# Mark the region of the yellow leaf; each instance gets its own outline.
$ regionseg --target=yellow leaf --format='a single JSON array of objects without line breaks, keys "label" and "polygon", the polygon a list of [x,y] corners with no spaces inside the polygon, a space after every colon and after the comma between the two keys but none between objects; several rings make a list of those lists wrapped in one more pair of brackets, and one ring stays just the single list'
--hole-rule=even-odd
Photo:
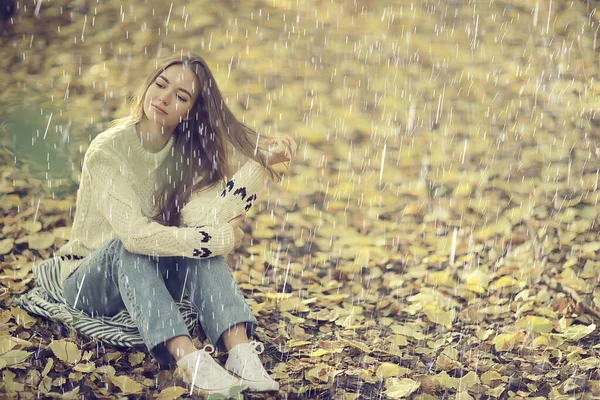
[{"label": "yellow leaf", "polygon": [[276,232],[272,229],[264,227],[263,228],[255,229],[252,232],[252,237],[256,239],[269,239],[274,237]]},{"label": "yellow leaf", "polygon": [[410,325],[391,325],[390,328],[394,334],[402,335],[404,336],[413,338],[417,340],[424,340],[428,337],[421,332],[421,328],[416,326]]},{"label": "yellow leaf", "polygon": [[452,323],[456,317],[457,313],[453,308],[447,311],[442,309],[437,302],[433,302],[428,304],[424,307],[424,311],[428,319],[433,322],[444,326],[449,329],[452,327]]},{"label": "yellow leaf", "polygon": [[70,201],[66,200],[62,200],[44,199],[41,206],[47,213],[69,211],[69,208],[74,204]]},{"label": "yellow leaf", "polygon": [[500,278],[492,284],[492,289],[494,290],[515,285],[517,282],[513,277],[509,276],[503,276]]},{"label": "yellow leaf", "polygon": [[279,310],[282,312],[296,311],[297,312],[306,312],[310,311],[309,307],[302,303],[301,299],[297,297],[290,297],[290,298],[279,301],[278,306]]},{"label": "yellow leaf", "polygon": [[298,324],[304,323],[306,320],[303,318],[295,316],[292,314],[288,312],[282,312],[281,314],[281,318],[282,318],[290,322],[290,323],[295,325]]},{"label": "yellow leaf", "polygon": [[145,353],[143,352],[135,352],[137,353],[133,353],[128,356],[128,360],[131,366],[135,366],[139,364],[143,361],[145,357]]},{"label": "yellow leaf", "polygon": [[319,357],[328,354],[338,353],[342,352],[344,348],[342,347],[338,347],[340,348],[323,349],[319,349],[312,352],[309,356],[312,357]]},{"label": "yellow leaf", "polygon": [[57,358],[62,361],[74,364],[80,361],[81,357],[81,350],[79,350],[75,343],[66,340],[66,339],[62,339],[57,341],[53,341],[48,347],[53,351]]},{"label": "yellow leaf", "polygon": [[458,184],[454,190],[454,192],[455,196],[460,197],[464,197],[469,195],[472,191],[472,187],[470,183],[466,182],[463,182]]},{"label": "yellow leaf", "polygon": [[591,288],[589,284],[570,268],[566,268],[562,271],[560,281],[561,285],[570,287],[581,293],[587,293],[591,292]]},{"label": "yellow leaf", "polygon": [[560,335],[571,341],[576,341],[590,334],[595,330],[596,326],[595,324],[592,324],[588,326],[582,325],[573,325],[569,327],[564,331]]},{"label": "yellow leaf", "polygon": [[496,337],[493,341],[496,351],[508,351],[512,350],[515,346],[517,341],[521,338],[522,334],[519,332],[515,333],[511,333],[501,334]]},{"label": "yellow leaf", "polygon": [[43,232],[34,234],[28,236],[29,248],[33,249],[40,250],[46,249],[53,245],[55,239],[53,234],[49,232]]},{"label": "yellow leaf", "polygon": [[501,235],[508,236],[511,231],[511,225],[508,220],[503,218],[496,223],[490,224],[475,233],[474,237],[479,240],[485,240],[499,234]]},{"label": "yellow leaf", "polygon": [[29,352],[22,350],[11,350],[1,355],[0,356],[0,360],[6,365],[4,366],[9,366],[19,364],[25,361],[33,352]]},{"label": "yellow leaf", "polygon": [[469,395],[467,391],[461,391],[456,394],[455,400],[473,400],[473,397]]},{"label": "yellow leaf", "polygon": [[501,382],[502,378],[502,375],[496,371],[490,370],[485,372],[481,375],[481,380],[483,384],[490,386],[492,386],[494,382]]},{"label": "yellow leaf", "polygon": [[511,309],[509,304],[505,304],[507,305],[492,305],[485,307],[480,310],[481,313],[488,314],[497,315],[506,313],[511,312]]},{"label": "yellow leaf", "polygon": [[460,389],[467,390],[476,385],[480,383],[480,380],[478,376],[475,372],[471,371],[470,371],[462,377],[456,379],[458,380],[457,389]]},{"label": "yellow leaf", "polygon": [[93,372],[96,368],[95,363],[93,362],[88,362],[86,363],[80,363],[74,366],[73,369],[80,372],[87,372],[85,373]]},{"label": "yellow leaf", "polygon": [[395,399],[403,398],[410,396],[414,392],[420,387],[421,383],[408,378],[402,378],[392,384],[384,393],[388,398]]},{"label": "yellow leaf", "polygon": [[594,253],[600,250],[600,242],[590,242],[586,243],[581,246],[581,250],[585,253]]},{"label": "yellow leaf", "polygon": [[391,363],[384,362],[377,368],[376,372],[376,376],[380,379],[382,379],[392,377],[396,377],[400,376],[401,372],[401,368],[399,365]]},{"label": "yellow leaf", "polygon": [[324,349],[320,349],[313,351],[310,355],[310,357],[319,357],[323,355],[331,353],[329,352],[331,351]]},{"label": "yellow leaf", "polygon": [[285,293],[277,292],[275,293],[265,293],[264,296],[272,300],[279,300],[288,299],[294,295],[291,293]]},{"label": "yellow leaf", "polygon": [[489,274],[481,269],[475,269],[466,277],[465,281],[466,285],[470,288],[478,288],[471,291],[477,291],[481,290],[480,294],[488,287],[489,283]]},{"label": "yellow leaf", "polygon": [[15,321],[18,325],[22,325],[24,328],[28,329],[37,323],[37,318],[33,317],[26,311],[22,309],[14,307],[11,307],[11,313],[14,317]]},{"label": "yellow leaf", "polygon": [[28,221],[23,223],[22,222],[21,226],[31,233],[35,233],[39,232],[42,228],[42,224],[38,221],[32,222],[34,221]]},{"label": "yellow leaf", "polygon": [[533,346],[536,347],[554,348],[558,347],[564,343],[564,339],[557,335],[542,335],[534,338],[533,342]]},{"label": "yellow leaf", "polygon": [[324,300],[333,303],[338,303],[342,301],[350,296],[349,294],[331,294],[327,295],[323,295],[317,296],[322,300]]},{"label": "yellow leaf", "polygon": [[442,372],[434,376],[434,378],[439,384],[442,388],[447,389],[456,389],[467,390],[476,384],[480,383],[479,377],[472,371],[468,373],[461,378],[455,378],[448,375],[446,371],[442,371]]},{"label": "yellow leaf", "polygon": [[354,347],[366,353],[370,353],[371,350],[367,344],[353,340],[348,339],[340,338],[341,341],[346,343],[353,347]]},{"label": "yellow leaf", "polygon": [[116,372],[114,367],[113,367],[109,365],[104,365],[97,368],[96,368],[95,372],[109,375],[115,375]]},{"label": "yellow leaf", "polygon": [[299,347],[307,345],[312,343],[311,341],[301,340],[291,339],[287,344],[290,348]]},{"label": "yellow leaf", "polygon": [[115,376],[111,374],[107,374],[109,379],[115,386],[119,387],[124,394],[134,394],[142,392],[143,387],[141,384],[128,377],[123,375],[121,376]]},{"label": "yellow leaf", "polygon": [[393,335],[388,336],[385,340],[386,343],[390,343],[396,346],[407,346],[408,344],[408,340],[405,336],[393,334]]},{"label": "yellow leaf", "polygon": [[499,398],[505,390],[506,386],[505,384],[500,384],[502,385],[499,385],[494,388],[488,389],[486,393],[490,396],[494,398]]},{"label": "yellow leaf", "polygon": [[456,283],[449,272],[445,271],[437,271],[439,272],[428,273],[425,278],[425,283],[429,285],[436,286],[455,287]]},{"label": "yellow leaf", "polygon": [[482,330],[484,329],[480,329],[476,331],[476,335],[478,339],[483,340],[487,340],[489,336],[493,334],[495,331],[492,329]]},{"label": "yellow leaf", "polygon": [[188,390],[182,387],[176,386],[172,387],[169,387],[161,391],[157,397],[156,400],[175,400],[182,396],[184,394],[188,392]]},{"label": "yellow leaf", "polygon": [[4,337],[0,337],[0,354],[6,353],[7,352],[13,349],[17,344],[10,336],[2,336]]},{"label": "yellow leaf", "polygon": [[536,333],[547,333],[551,332],[554,328],[552,322],[547,318],[542,317],[533,315],[529,315],[516,321],[515,326],[519,328],[531,330]]},{"label": "yellow leaf", "polygon": [[0,254],[5,254],[9,253],[12,249],[14,244],[14,239],[10,238],[7,239],[1,240],[0,241]]},{"label": "yellow leaf", "polygon": [[54,363],[53,358],[48,358],[46,365],[43,370],[41,376],[44,377],[46,376],[52,367]]},{"label": "yellow leaf", "polygon": [[306,379],[313,383],[321,383],[328,382],[333,376],[334,368],[326,364],[318,364],[316,367],[309,370],[306,370],[305,375]]},{"label": "yellow leaf", "polygon": [[378,382],[378,379],[373,376],[369,370],[361,368],[360,374],[359,376],[360,380],[361,380],[368,383],[374,383]]}]

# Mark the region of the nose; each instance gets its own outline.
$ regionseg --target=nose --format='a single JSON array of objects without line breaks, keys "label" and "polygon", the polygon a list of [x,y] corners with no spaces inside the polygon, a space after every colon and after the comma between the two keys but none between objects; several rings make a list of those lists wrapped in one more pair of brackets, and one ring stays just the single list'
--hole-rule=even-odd
[{"label": "nose", "polygon": [[164,93],[158,97],[159,102],[165,104],[163,105],[167,105],[167,101],[168,95]]}]

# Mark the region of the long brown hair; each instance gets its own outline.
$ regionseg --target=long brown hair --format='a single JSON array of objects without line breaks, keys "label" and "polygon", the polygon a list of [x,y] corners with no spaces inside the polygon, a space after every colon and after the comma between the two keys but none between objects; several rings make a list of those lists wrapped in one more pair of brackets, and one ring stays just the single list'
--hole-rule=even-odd
[{"label": "long brown hair", "polygon": [[[160,214],[154,218],[159,223],[169,226],[178,226],[180,222],[180,211],[188,201],[192,192],[201,189],[212,188],[229,176],[229,165],[227,141],[248,158],[253,159],[269,171],[272,180],[280,181],[281,175],[272,168],[262,154],[254,150],[263,148],[260,144],[271,137],[256,132],[236,119],[225,103],[209,68],[203,58],[198,55],[197,54],[171,56],[158,61],[156,70],[148,76],[144,84],[139,87],[130,99],[131,107],[130,114],[137,126],[144,115],[143,106],[144,98],[149,87],[164,70],[173,65],[180,64],[192,71],[199,81],[200,91],[188,115],[190,119],[180,122],[173,132],[174,138],[173,149],[166,159],[159,171],[159,180],[165,183],[159,196]],[[117,125],[120,121],[115,121],[112,125]]]}]

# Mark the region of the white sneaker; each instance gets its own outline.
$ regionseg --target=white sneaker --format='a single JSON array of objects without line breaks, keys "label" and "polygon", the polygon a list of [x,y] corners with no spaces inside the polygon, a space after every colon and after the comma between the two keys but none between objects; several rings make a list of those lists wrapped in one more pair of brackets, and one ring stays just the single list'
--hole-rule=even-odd
[{"label": "white sneaker", "polygon": [[225,368],[240,377],[244,385],[251,391],[279,391],[279,384],[268,375],[261,362],[258,355],[264,351],[264,347],[262,343],[254,341],[249,343],[239,344],[229,351],[229,355],[226,363]]},{"label": "white sneaker", "polygon": [[246,387],[239,378],[232,375],[217,363],[210,354],[214,352],[214,347],[210,345],[206,345],[203,349],[198,350],[183,357],[176,362],[179,367],[183,368],[191,382],[191,394],[194,389],[207,399],[223,399],[237,397]]}]

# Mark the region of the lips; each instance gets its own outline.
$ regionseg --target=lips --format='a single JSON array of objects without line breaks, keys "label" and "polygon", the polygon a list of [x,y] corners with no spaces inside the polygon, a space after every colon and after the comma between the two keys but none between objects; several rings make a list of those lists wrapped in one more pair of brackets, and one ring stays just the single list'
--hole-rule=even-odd
[{"label": "lips", "polygon": [[165,115],[167,115],[166,111],[159,107],[155,105],[152,105],[153,108],[159,112]]}]

